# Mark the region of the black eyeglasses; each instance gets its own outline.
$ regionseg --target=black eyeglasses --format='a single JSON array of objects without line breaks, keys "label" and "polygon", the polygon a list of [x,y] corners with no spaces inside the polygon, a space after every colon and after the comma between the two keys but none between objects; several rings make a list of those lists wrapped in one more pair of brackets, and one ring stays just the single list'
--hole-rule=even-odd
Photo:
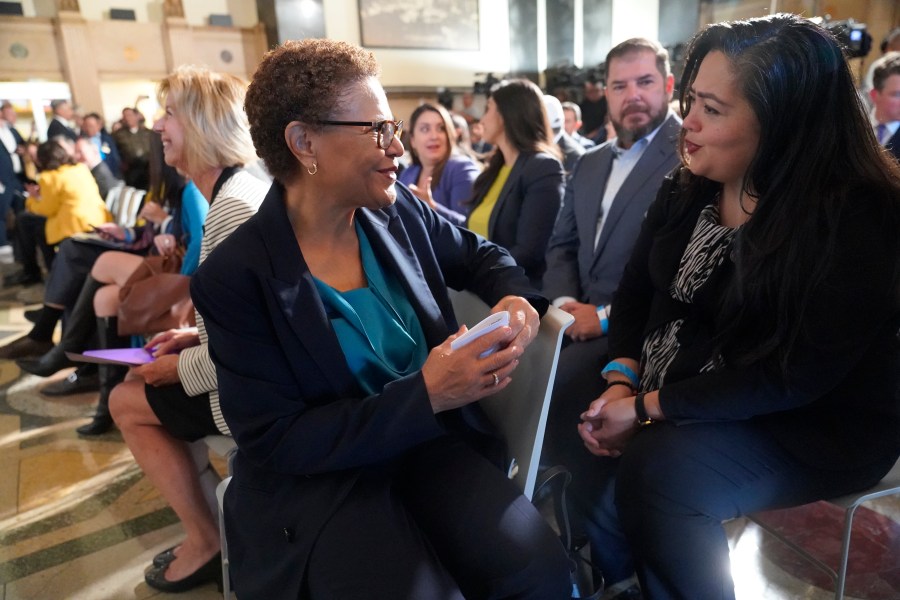
[{"label": "black eyeglasses", "polygon": [[378,121],[345,121],[323,120],[318,122],[323,125],[356,126],[363,126],[370,127],[372,131],[377,131],[377,144],[379,148],[386,150],[390,147],[395,137],[401,134],[403,125],[403,121],[386,120]]}]

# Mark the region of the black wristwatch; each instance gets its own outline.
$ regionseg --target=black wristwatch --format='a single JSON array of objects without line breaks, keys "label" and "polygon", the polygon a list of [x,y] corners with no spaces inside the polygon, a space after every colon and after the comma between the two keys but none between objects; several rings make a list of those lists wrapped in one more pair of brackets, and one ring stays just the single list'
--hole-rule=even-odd
[{"label": "black wristwatch", "polygon": [[642,427],[652,424],[655,422],[648,414],[644,405],[644,401],[646,394],[645,392],[641,392],[636,395],[635,402],[635,409],[637,420],[637,424]]}]

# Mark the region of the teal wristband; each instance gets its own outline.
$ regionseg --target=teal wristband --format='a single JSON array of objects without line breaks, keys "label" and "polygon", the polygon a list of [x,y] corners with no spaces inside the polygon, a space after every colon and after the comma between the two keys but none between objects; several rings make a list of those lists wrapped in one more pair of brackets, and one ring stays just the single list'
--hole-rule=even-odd
[{"label": "teal wristband", "polygon": [[633,388],[638,389],[640,382],[636,373],[624,364],[614,361],[607,364],[605,368],[601,371],[601,375],[606,379],[606,374],[612,371],[621,373],[627,377],[631,383]]},{"label": "teal wristband", "polygon": [[604,318],[600,320],[601,332],[605,336],[608,332],[608,319]]}]

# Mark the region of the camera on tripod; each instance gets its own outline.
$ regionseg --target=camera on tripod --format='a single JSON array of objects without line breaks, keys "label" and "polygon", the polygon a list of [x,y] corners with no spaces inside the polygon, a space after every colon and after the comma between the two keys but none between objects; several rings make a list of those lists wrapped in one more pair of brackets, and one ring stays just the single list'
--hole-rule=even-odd
[{"label": "camera on tripod", "polygon": [[866,24],[857,22],[851,18],[846,20],[832,21],[827,15],[823,18],[818,18],[810,19],[819,24],[833,34],[845,49],[848,58],[862,58],[868,55],[872,46],[872,36],[868,33]]}]

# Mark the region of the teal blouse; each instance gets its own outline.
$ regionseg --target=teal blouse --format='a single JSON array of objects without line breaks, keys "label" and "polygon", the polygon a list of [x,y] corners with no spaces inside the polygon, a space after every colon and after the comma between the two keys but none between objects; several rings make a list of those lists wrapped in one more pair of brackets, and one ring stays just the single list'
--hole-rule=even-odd
[{"label": "teal blouse", "polygon": [[318,279],[314,279],[346,359],[358,382],[367,394],[379,393],[387,383],[413,373],[421,368],[429,352],[423,330],[400,282],[393,274],[382,269],[362,228],[357,223],[356,228],[358,234],[362,264],[369,287],[341,292]]}]

